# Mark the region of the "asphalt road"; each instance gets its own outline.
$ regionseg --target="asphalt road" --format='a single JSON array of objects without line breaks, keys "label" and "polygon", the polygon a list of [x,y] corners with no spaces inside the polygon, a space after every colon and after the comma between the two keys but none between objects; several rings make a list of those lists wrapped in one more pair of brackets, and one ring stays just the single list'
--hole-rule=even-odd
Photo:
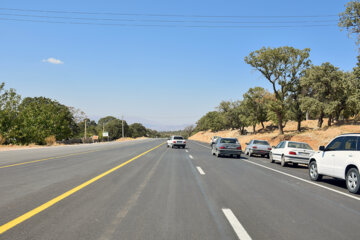
[{"label": "asphalt road", "polygon": [[207,145],[200,142],[188,141],[187,149],[168,149],[162,138],[129,142],[0,152],[0,239],[10,240],[15,239],[70,239],[102,240],[113,239],[300,239],[360,239],[360,195],[349,194],[343,181],[328,178],[318,184],[308,181],[307,169],[301,166],[284,168],[277,164],[271,164],[267,159],[254,157],[248,158],[244,156],[240,159],[230,158],[217,158],[211,155]]}]

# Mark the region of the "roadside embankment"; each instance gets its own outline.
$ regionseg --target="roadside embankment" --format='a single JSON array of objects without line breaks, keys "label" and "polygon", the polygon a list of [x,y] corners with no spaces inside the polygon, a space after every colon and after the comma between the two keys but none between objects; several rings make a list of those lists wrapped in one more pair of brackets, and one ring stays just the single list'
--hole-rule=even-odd
[{"label": "roadside embankment", "polygon": [[[304,142],[308,143],[313,149],[317,149],[321,145],[326,145],[332,139],[337,136],[341,134],[348,133],[360,133],[360,125],[348,124],[340,125],[342,126],[335,125],[328,127],[326,126],[320,129],[316,129],[316,120],[307,120],[309,121],[304,121],[302,125],[305,130],[300,133],[296,131],[296,122],[289,122],[285,128],[285,132],[284,135],[279,135],[277,128],[272,131],[266,131],[254,134],[241,135],[238,130],[228,130],[216,132],[206,131],[202,131],[197,133],[188,139],[200,141],[208,143],[210,142],[211,137],[215,136],[226,137],[233,137],[238,139],[243,148],[246,146],[246,143],[253,139],[267,140],[272,146],[277,145],[280,141],[284,140],[288,140]],[[266,123],[265,126],[266,127],[270,125],[270,123]],[[259,130],[260,130],[260,126],[257,126]]]}]

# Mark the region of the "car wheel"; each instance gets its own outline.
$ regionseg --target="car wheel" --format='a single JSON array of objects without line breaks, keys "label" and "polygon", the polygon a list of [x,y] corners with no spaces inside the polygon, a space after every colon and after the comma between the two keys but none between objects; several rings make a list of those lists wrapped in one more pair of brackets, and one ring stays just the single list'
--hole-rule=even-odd
[{"label": "car wheel", "polygon": [[309,175],[311,180],[316,181],[320,181],[322,179],[322,175],[318,174],[317,165],[316,161],[312,161],[311,163],[310,161],[309,168]]},{"label": "car wheel", "polygon": [[359,181],[360,179],[359,172],[356,168],[352,168],[347,172],[346,177],[346,181],[347,189],[352,193],[360,193],[360,185]]},{"label": "car wheel", "polygon": [[174,145],[172,145],[171,148],[174,148]]},{"label": "car wheel", "polygon": [[270,163],[274,163],[273,157],[271,152],[269,155]]},{"label": "car wheel", "polygon": [[169,145],[167,143],[167,148],[169,148]]},{"label": "car wheel", "polygon": [[218,152],[216,152],[216,157],[220,158],[221,156],[222,155]]},{"label": "car wheel", "polygon": [[264,156],[267,157],[265,158],[269,159],[269,154],[268,154]]},{"label": "car wheel", "polygon": [[298,163],[292,163],[293,166],[296,167],[298,166]]},{"label": "car wheel", "polygon": [[287,163],[285,162],[285,158],[283,155],[281,158],[281,165],[282,167],[286,167]]},{"label": "car wheel", "polygon": [[248,154],[250,158],[251,156],[252,158],[252,152],[249,150]]}]

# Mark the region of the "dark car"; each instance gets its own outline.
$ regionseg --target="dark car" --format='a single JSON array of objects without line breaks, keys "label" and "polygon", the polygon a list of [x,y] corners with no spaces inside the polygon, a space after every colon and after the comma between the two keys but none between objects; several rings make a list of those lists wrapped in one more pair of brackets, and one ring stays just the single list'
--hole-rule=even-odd
[{"label": "dark car", "polygon": [[226,156],[230,156],[239,158],[241,157],[242,149],[238,139],[234,138],[222,138],[220,136],[212,146],[212,151],[211,149],[212,154],[218,156],[216,157]]}]

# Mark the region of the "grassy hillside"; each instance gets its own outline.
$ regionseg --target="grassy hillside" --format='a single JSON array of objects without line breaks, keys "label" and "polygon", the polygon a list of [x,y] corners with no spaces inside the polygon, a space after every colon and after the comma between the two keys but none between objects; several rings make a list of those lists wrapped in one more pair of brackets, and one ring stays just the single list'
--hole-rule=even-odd
[{"label": "grassy hillside", "polygon": [[[352,133],[356,132],[360,133],[360,124],[351,122],[341,125],[334,125],[330,127],[326,126],[320,129],[317,128],[317,120],[310,120],[302,122],[302,126],[305,130],[300,133],[296,132],[296,122],[287,122],[285,129],[285,135],[278,135],[278,130],[274,128],[270,122],[265,124],[265,129],[260,130],[262,126],[256,126],[259,131],[257,134],[240,135],[238,130],[228,130],[216,132],[206,131],[199,132],[192,136],[190,139],[204,142],[209,143],[212,136],[231,137],[238,138],[243,148],[245,148],[245,143],[253,139],[257,139],[266,140],[272,145],[277,145],[280,141],[285,140],[299,141],[308,143],[313,149],[317,149],[321,145],[326,145],[330,140],[338,135],[345,133]],[[252,131],[249,127],[248,131]]]}]

